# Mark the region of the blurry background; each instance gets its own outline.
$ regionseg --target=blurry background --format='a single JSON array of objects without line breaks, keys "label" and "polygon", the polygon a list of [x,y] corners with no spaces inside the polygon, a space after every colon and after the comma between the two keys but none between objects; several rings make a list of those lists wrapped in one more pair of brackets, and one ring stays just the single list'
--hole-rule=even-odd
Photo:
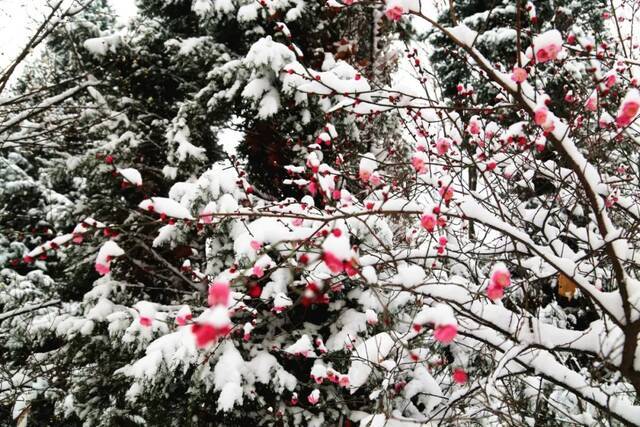
[{"label": "blurry background", "polygon": [[[18,54],[44,17],[48,10],[46,5],[54,3],[56,0],[0,0],[0,69],[5,67],[17,53]],[[124,23],[135,14],[136,9],[135,0],[109,0],[109,2],[118,15],[118,19]]]}]

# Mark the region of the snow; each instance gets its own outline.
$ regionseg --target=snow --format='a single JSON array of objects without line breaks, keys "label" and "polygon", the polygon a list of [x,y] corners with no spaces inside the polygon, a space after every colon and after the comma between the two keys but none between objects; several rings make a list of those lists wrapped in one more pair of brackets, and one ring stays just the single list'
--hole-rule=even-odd
[{"label": "snow", "polygon": [[389,333],[385,332],[381,332],[359,344],[353,351],[351,357],[351,365],[348,371],[350,383],[350,388],[352,395],[359,388],[365,384],[373,370],[372,366],[378,364],[386,357],[395,345],[395,341]]},{"label": "snow", "polygon": [[110,52],[115,53],[122,43],[122,39],[121,35],[117,34],[113,34],[111,35],[87,39],[83,44],[85,48],[95,56],[104,56]]},{"label": "snow", "polygon": [[217,411],[228,412],[233,409],[236,404],[241,405],[243,401],[242,376],[244,369],[244,361],[242,357],[231,341],[227,340],[223,345],[222,354],[219,358],[214,369],[214,390],[221,392],[217,402]]},{"label": "snow", "polygon": [[213,4],[211,0],[194,0],[191,5],[191,9],[198,17],[202,18],[206,17],[208,13],[212,10]]},{"label": "snow", "polygon": [[277,74],[288,64],[295,61],[295,56],[286,45],[273,41],[271,37],[267,36],[259,40],[252,45],[244,60],[246,63],[258,68],[267,67]]},{"label": "snow", "polygon": [[137,169],[131,168],[126,168],[122,169],[117,169],[118,173],[123,177],[126,182],[132,185],[137,186],[142,186],[142,178],[140,173]]},{"label": "snow", "polygon": [[539,57],[539,52],[546,50],[557,50],[556,52],[550,55],[554,59],[562,48],[563,41],[561,33],[558,30],[554,29],[545,32],[541,34],[535,36],[533,40],[533,50],[537,57]]},{"label": "snow", "polygon": [[118,246],[116,242],[112,240],[108,240],[103,244],[98,252],[96,259],[96,263],[103,264],[107,264],[110,262],[110,258],[121,256],[125,254],[124,250]]},{"label": "snow", "polygon": [[463,43],[468,46],[473,46],[474,43],[478,35],[478,32],[472,30],[466,25],[462,23],[454,27],[448,28],[447,29],[453,37],[459,40]]},{"label": "snow", "polygon": [[184,56],[192,54],[194,51],[207,42],[211,40],[211,37],[207,36],[200,37],[190,37],[180,40],[173,39],[166,42],[165,43],[166,46],[172,46],[174,45],[179,47],[178,54]]},{"label": "snow", "polygon": [[418,401],[425,406],[424,413],[428,414],[432,413],[433,409],[444,400],[444,395],[441,388],[426,367],[422,366],[417,366],[412,374],[412,379],[408,382],[403,391],[403,393],[406,399],[411,399],[415,396],[418,396]]},{"label": "snow", "polygon": [[309,358],[313,358],[317,357],[311,340],[308,335],[304,334],[293,344],[288,347],[284,350],[285,352],[293,355],[306,357]]},{"label": "snow", "polygon": [[[511,79],[512,62],[496,69],[472,44],[512,43],[516,33],[511,27],[475,33],[489,17],[488,10],[460,20],[465,23],[441,30],[472,53],[473,79],[498,89],[498,108],[522,104],[520,123],[489,122],[476,110],[463,117],[450,109],[432,78],[422,85],[392,76],[388,87],[377,77],[369,82],[355,59],[340,60],[346,46],[334,52],[310,52],[317,71],[303,64],[293,40],[309,5],[301,1],[238,2],[231,0],[193,0],[188,2],[199,19],[190,39],[162,38],[175,66],[189,70],[194,60],[214,61],[213,70],[200,70],[197,83],[184,81],[190,97],[166,110],[174,117],[154,118],[153,126],[164,126],[166,165],[136,155],[143,140],[138,116],[129,113],[139,100],[123,98],[115,102],[104,82],[100,92],[89,87],[87,119],[98,112],[122,117],[88,131],[106,137],[88,152],[63,159],[73,170],[73,192],[63,203],[70,216],[48,213],[37,219],[51,224],[40,240],[10,243],[21,268],[49,269],[45,260],[32,260],[53,251],[61,265],[80,254],[78,266],[99,246],[95,267],[104,275],[81,300],[70,302],[57,297],[58,282],[38,281],[35,273],[6,292],[4,271],[0,299],[3,323],[37,339],[92,339],[104,346],[125,346],[133,360],[123,360],[116,370],[130,381],[125,403],[144,408],[145,394],[164,388],[179,375],[193,390],[214,396],[209,409],[221,418],[249,407],[259,417],[285,417],[296,425],[332,425],[339,410],[328,411],[345,391],[361,395],[363,409],[349,413],[350,420],[365,425],[442,424],[471,413],[495,424],[506,405],[509,386],[516,380],[532,400],[541,392],[558,420],[597,420],[599,407],[628,424],[640,419],[626,378],[612,375],[630,355],[621,352],[629,322],[639,318],[640,294],[633,267],[640,258],[629,226],[640,213],[633,192],[635,165],[609,169],[623,144],[617,145],[597,170],[574,123],[566,122],[542,89],[549,83],[547,69],[559,67],[577,81],[593,66],[593,81],[617,74],[615,82],[601,81],[597,94],[609,83],[622,93],[629,84],[623,60],[610,70],[596,60],[558,62],[544,66],[526,65],[529,78],[517,84]],[[197,147],[189,109],[195,106],[217,113],[232,101],[244,115],[209,128],[231,154],[245,134],[229,130],[282,116],[292,156],[287,183],[316,194],[282,200],[266,195],[245,172],[244,147],[228,160],[211,163],[209,147]],[[107,177],[141,188],[118,193],[118,202],[128,202],[129,196],[148,197],[120,223],[107,225],[109,209],[98,209],[104,223],[89,219],[73,228],[72,219],[90,206],[88,178],[75,177],[106,153],[114,154],[118,167],[100,164]],[[588,298],[600,318],[585,325],[583,312],[553,303],[523,307],[521,301],[537,285],[556,287],[563,277],[577,286],[575,302]],[[640,96],[631,89],[614,118],[603,101],[582,113],[606,138],[619,131],[625,141],[633,129],[615,129],[636,116]],[[535,36],[529,53],[538,64],[571,55],[581,47],[563,48],[561,33],[553,30]],[[245,54],[225,49],[216,36],[199,36],[229,18],[256,41]],[[436,9],[413,0],[390,0],[374,13],[374,30],[386,30],[385,18],[408,20],[407,12],[422,8],[429,20]],[[85,41],[96,62],[126,42],[134,53],[145,44],[123,32],[117,42],[103,37]],[[566,364],[573,354],[598,361],[610,382],[602,382],[581,364]],[[114,257],[126,255],[148,274],[128,274],[129,267],[108,274]],[[152,240],[159,258],[138,259],[140,239]],[[80,396],[68,393],[59,409],[80,415]],[[225,281],[224,291],[205,302],[206,287],[213,282]],[[510,288],[503,300],[486,294],[491,283]],[[553,190],[549,197],[535,193],[537,178],[548,180]],[[46,98],[44,106],[71,100],[80,87],[62,97]],[[514,15],[515,9],[506,3],[495,8],[498,17]],[[513,416],[513,423],[524,425],[533,421],[525,410]],[[395,53],[376,52],[380,65],[395,62]],[[454,198],[444,204],[438,188],[455,188]],[[24,411],[33,395],[19,396],[14,411]],[[467,186],[473,165],[480,169],[476,189]],[[488,355],[486,369],[476,369],[476,354]],[[474,109],[482,96],[465,95],[465,102]],[[64,346],[38,360],[66,356]],[[619,270],[629,296],[615,288]],[[154,235],[131,240],[128,234],[148,230]],[[480,94],[485,88],[464,83],[463,90]],[[204,343],[197,331],[205,329],[215,336]],[[420,227],[424,213],[432,216],[434,225]],[[21,112],[9,118],[8,123],[25,123]],[[41,130],[35,122],[26,126],[39,137]],[[597,92],[591,87],[574,93],[588,96]],[[548,152],[553,149],[563,154],[562,162]],[[16,380],[31,378],[32,372],[19,373]],[[7,380],[0,377],[0,393],[7,389]],[[585,191],[597,200],[575,198]],[[77,359],[86,358],[91,348],[83,348]],[[268,31],[259,22],[271,15]],[[398,183],[396,170],[409,170]],[[640,352],[630,358],[638,370]],[[455,375],[468,371],[467,384]],[[8,184],[19,195],[21,183]],[[427,57],[421,52],[404,63]],[[117,106],[131,116],[108,110]],[[577,25],[567,30],[582,35]],[[407,48],[423,47],[411,40]]]},{"label": "snow", "polygon": [[152,243],[152,247],[160,247],[169,243],[174,242],[178,235],[178,229],[176,225],[168,224],[163,226],[158,230],[157,235],[154,239]]},{"label": "snow", "polygon": [[432,324],[436,326],[443,325],[457,325],[457,320],[452,309],[449,305],[439,304],[432,307],[424,307],[421,311],[417,313],[413,321],[416,324],[422,325],[427,324]]},{"label": "snow", "polygon": [[157,197],[152,197],[141,202],[138,207],[143,210],[154,212],[161,215],[163,214],[170,218],[183,219],[193,219],[188,209],[179,203],[169,198]]},{"label": "snow", "polygon": [[206,150],[202,147],[198,147],[192,144],[189,139],[190,134],[189,129],[185,127],[175,131],[173,134],[169,134],[168,138],[179,145],[176,151],[179,161],[183,162],[190,158],[202,160],[206,160]]}]

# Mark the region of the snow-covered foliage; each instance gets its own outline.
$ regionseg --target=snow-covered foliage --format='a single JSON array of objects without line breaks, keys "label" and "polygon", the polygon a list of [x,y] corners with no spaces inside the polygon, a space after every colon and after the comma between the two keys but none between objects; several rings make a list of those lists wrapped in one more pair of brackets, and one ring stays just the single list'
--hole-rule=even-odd
[{"label": "snow-covered foliage", "polygon": [[[640,425],[640,361],[639,234],[638,65],[628,41],[575,4],[542,5],[504,0],[482,13],[467,1],[451,3],[439,19],[424,3],[402,0],[381,3],[331,0],[327,3],[285,2],[140,0],[140,13],[125,31],[80,20],[67,28],[84,57],[65,69],[77,80],[49,99],[33,94],[38,117],[9,109],[0,122],[0,144],[9,140],[7,155],[1,151],[0,224],[0,279],[0,422],[27,423],[30,418],[53,425],[202,425],[449,425]],[[334,36],[351,30],[343,16],[377,36],[400,29],[409,38],[398,78],[357,56],[358,42]],[[244,131],[236,154],[222,155],[218,143],[228,125]],[[471,72],[466,80],[440,82],[437,76],[453,77],[452,64],[436,62],[445,49]],[[12,141],[37,144],[43,131],[61,148],[52,159]],[[380,40],[361,42],[371,55],[393,61]],[[623,6],[605,12],[620,22],[637,22]],[[278,160],[262,171],[250,158],[256,154]],[[506,46],[513,55],[488,59],[489,47]],[[429,37],[417,37],[406,21],[429,26]],[[563,17],[576,13],[574,24],[564,25]],[[497,15],[500,27],[482,26]]]}]

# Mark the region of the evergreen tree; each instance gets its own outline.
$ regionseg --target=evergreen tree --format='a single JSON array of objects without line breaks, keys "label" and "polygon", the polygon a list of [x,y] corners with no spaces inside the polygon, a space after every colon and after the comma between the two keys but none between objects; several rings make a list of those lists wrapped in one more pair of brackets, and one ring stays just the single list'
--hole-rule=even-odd
[{"label": "evergreen tree", "polygon": [[[334,67],[336,59],[350,61],[363,74],[384,83],[394,65],[376,62],[389,37],[378,28],[376,6],[336,13],[322,2],[275,4],[275,9],[249,1],[241,3],[139,0],[138,14],[125,29],[117,29],[106,1],[96,1],[71,24],[53,33],[41,61],[49,66],[31,68],[18,84],[18,91],[25,94],[51,80],[63,90],[84,81],[96,82],[64,104],[69,124],[51,135],[57,149],[50,161],[43,161],[32,172],[35,188],[60,188],[67,211],[50,216],[57,226],[46,228],[47,236],[70,237],[52,245],[45,239],[27,240],[16,246],[16,235],[8,235],[2,243],[14,248],[4,259],[23,273],[35,268],[45,269],[52,279],[50,301],[61,300],[61,307],[45,307],[12,319],[17,325],[34,316],[55,318],[48,327],[23,330],[26,339],[11,352],[34,353],[39,342],[58,342],[60,346],[48,352],[53,370],[38,373],[53,391],[44,394],[27,386],[12,398],[29,399],[29,416],[67,425],[75,423],[106,425],[166,419],[169,414],[178,424],[197,418],[205,423],[230,417],[200,408],[209,398],[209,385],[199,383],[197,370],[182,378],[172,375],[152,389],[184,390],[184,396],[167,405],[166,395],[147,390],[139,396],[125,377],[112,375],[144,355],[141,344],[118,345],[118,340],[133,341],[140,331],[119,329],[100,313],[105,299],[121,309],[145,298],[163,304],[202,303],[202,291],[210,280],[234,262],[230,234],[239,223],[233,220],[214,232],[195,229],[187,223],[159,225],[135,208],[148,196],[169,194],[199,211],[228,194],[240,203],[249,203],[253,185],[271,197],[302,193],[295,186],[283,187],[280,182],[289,175],[285,167],[304,158],[309,146],[317,142],[327,155],[345,147],[355,154],[360,144],[372,145],[378,137],[369,120],[357,123],[350,117],[332,119],[343,138],[331,141],[316,140],[321,133],[328,134],[321,101],[302,98],[282,85],[282,67],[299,57],[311,67]],[[99,281],[92,260],[104,241],[115,237],[129,255],[116,264],[112,275],[120,281]],[[248,162],[233,160],[224,169],[208,167],[223,156],[217,136],[234,122],[245,135],[237,150]],[[30,222],[42,223],[42,213],[33,206],[51,209],[54,203],[35,194],[31,200],[21,200],[32,215],[27,223],[15,223],[15,230],[24,230]],[[324,308],[301,306],[293,315],[302,321],[320,322],[328,314]],[[278,322],[255,334],[268,343],[283,324]],[[264,382],[264,386],[289,388],[295,380],[282,373],[281,384]],[[227,169],[245,169],[254,183],[251,187],[243,176],[230,174]],[[22,372],[20,358],[11,358],[11,372]],[[208,191],[195,190],[189,181],[197,177]],[[47,156],[44,150],[28,153],[31,159]],[[308,367],[302,367],[299,380],[307,381]],[[292,46],[288,33],[302,34]],[[52,115],[44,114],[40,122],[54,121]],[[8,295],[15,286],[8,281],[5,286]],[[273,367],[279,373],[283,368],[274,359]],[[264,393],[254,411],[267,401]],[[346,158],[356,168],[359,159]],[[222,190],[212,190],[220,178]],[[11,174],[5,180],[15,184],[16,178]],[[2,309],[11,310],[14,306],[7,302]],[[297,371],[289,363],[286,370]]]}]

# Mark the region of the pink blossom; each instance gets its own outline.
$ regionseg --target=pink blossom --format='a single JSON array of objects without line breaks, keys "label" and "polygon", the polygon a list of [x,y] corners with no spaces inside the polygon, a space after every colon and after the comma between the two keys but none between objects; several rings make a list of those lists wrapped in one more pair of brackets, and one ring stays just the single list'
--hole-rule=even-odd
[{"label": "pink blossom", "polygon": [[214,306],[218,305],[227,306],[229,302],[230,294],[230,290],[229,283],[225,282],[215,282],[209,287],[208,294],[208,302],[209,306]]},{"label": "pink blossom", "polygon": [[509,271],[505,269],[501,268],[497,268],[491,275],[491,282],[496,284],[504,288],[510,286],[511,282],[511,276]]},{"label": "pink blossom", "polygon": [[439,239],[439,245],[442,246],[446,246],[446,245],[448,242],[448,240],[446,236],[440,236]]},{"label": "pink blossom", "polygon": [[470,134],[475,135],[479,134],[480,132],[480,124],[477,118],[476,117],[472,117],[467,128],[467,130]]},{"label": "pink blossom", "polygon": [[634,119],[638,113],[640,109],[640,94],[636,89],[632,89],[625,97],[619,110],[616,118],[616,122],[619,127],[626,126],[630,124]]},{"label": "pink blossom", "polygon": [[621,116],[616,117],[616,123],[618,127],[623,127],[628,126],[631,122],[631,118],[628,116],[621,115]]},{"label": "pink blossom", "polygon": [[514,67],[512,73],[511,78],[514,82],[519,83],[526,81],[528,74],[526,70],[526,69],[519,67]]},{"label": "pink blossom", "polygon": [[373,173],[375,174],[372,174],[369,180],[369,183],[374,186],[379,186],[382,182],[380,175],[377,173]]},{"label": "pink blossom", "polygon": [[307,398],[308,402],[312,405],[314,405],[318,403],[320,399],[320,394],[319,390],[315,389],[309,394]]},{"label": "pink blossom", "polygon": [[83,241],[83,235],[79,233],[74,233],[73,236],[72,241],[77,244],[81,244]]},{"label": "pink blossom", "polygon": [[217,339],[217,335],[216,330],[212,325],[204,324],[193,324],[192,327],[192,332],[194,335],[196,340],[196,344],[198,348],[202,348],[207,346],[210,343]]},{"label": "pink blossom", "polygon": [[191,331],[194,335],[196,342],[197,348],[203,348],[207,346],[211,343],[215,341],[219,338],[228,335],[231,329],[229,325],[225,325],[220,327],[216,327],[209,324],[205,324],[197,323],[192,325]]},{"label": "pink blossom", "polygon": [[404,13],[404,9],[400,6],[395,6],[385,10],[385,14],[388,19],[392,21],[399,21]]},{"label": "pink blossom", "polygon": [[504,295],[504,288],[496,283],[492,282],[491,282],[487,288],[486,291],[488,298],[494,301],[501,299]]},{"label": "pink blossom", "polygon": [[369,180],[371,176],[371,171],[367,170],[365,170],[361,168],[359,172],[359,178],[363,183],[367,183]]},{"label": "pink blossom", "polygon": [[418,173],[422,173],[426,171],[424,153],[421,152],[414,154],[411,159],[411,162],[414,168]]},{"label": "pink blossom", "polygon": [[331,272],[336,274],[344,271],[344,265],[342,261],[332,253],[328,251],[325,251],[322,257],[324,262],[330,270]]},{"label": "pink blossom", "polygon": [[428,213],[426,213],[421,216],[420,220],[422,227],[428,231],[429,232],[433,232],[435,229],[437,222],[435,215]]},{"label": "pink blossom", "polygon": [[536,52],[536,60],[541,63],[547,62],[548,61],[552,59],[549,52],[548,52],[546,48],[539,48]]},{"label": "pink blossom", "polygon": [[446,324],[444,325],[440,325],[435,328],[434,333],[434,338],[438,341],[444,344],[452,343],[457,334],[457,325],[453,324]]},{"label": "pink blossom", "polygon": [[575,100],[575,98],[573,94],[573,90],[572,92],[571,90],[567,92],[564,97],[564,100],[569,103],[573,103]]},{"label": "pink blossom", "polygon": [[592,111],[592,112],[597,110],[597,99],[595,95],[590,96],[585,103],[585,108],[590,111]]},{"label": "pink blossom", "polygon": [[441,186],[439,189],[439,193],[444,200],[444,201],[448,203],[453,197],[453,189],[451,189],[451,187],[447,185],[448,186]]},{"label": "pink blossom", "polygon": [[464,370],[460,368],[455,368],[452,373],[452,377],[455,383],[460,384],[465,384],[468,380],[468,375]]},{"label": "pink blossom", "polygon": [[311,181],[307,186],[309,193],[315,196],[317,193],[317,185],[315,182]]},{"label": "pink blossom", "polygon": [[543,107],[538,107],[534,112],[534,120],[536,124],[540,126],[544,126],[548,119],[548,110],[546,107],[542,106]]},{"label": "pink blossom", "polygon": [[535,37],[533,41],[533,50],[535,53],[536,62],[542,63],[556,59],[562,50],[562,36],[559,31],[554,29],[546,32]]},{"label": "pink blossom", "polygon": [[150,317],[144,316],[140,316],[139,319],[139,323],[144,327],[150,327],[152,323],[152,319]]},{"label": "pink blossom", "polygon": [[536,62],[542,63],[557,59],[558,55],[562,49],[562,46],[557,44],[550,44],[545,47],[538,48],[536,51]]},{"label": "pink blossom", "polygon": [[255,251],[257,251],[262,247],[262,243],[258,241],[254,240],[253,239],[250,243],[250,247]]},{"label": "pink blossom", "polygon": [[191,313],[187,313],[183,315],[178,315],[176,318],[176,323],[180,326],[182,326],[192,319],[192,315]]},{"label": "pink blossom", "polygon": [[606,77],[605,82],[605,86],[608,88],[610,88],[615,85],[617,81],[617,77],[616,74],[610,74]]},{"label": "pink blossom", "polygon": [[341,387],[348,387],[350,383],[350,380],[348,375],[341,375],[338,382]]},{"label": "pink blossom", "polygon": [[442,156],[446,154],[448,151],[450,147],[450,140],[447,138],[440,138],[436,143],[436,147],[438,154]]},{"label": "pink blossom", "polygon": [[294,218],[292,222],[293,225],[297,227],[302,225],[303,221],[303,219],[301,218]]},{"label": "pink blossom", "polygon": [[100,274],[103,275],[105,275],[109,273],[110,272],[110,268],[109,263],[104,264],[100,263],[96,263],[95,266],[96,271]]},{"label": "pink blossom", "polygon": [[264,276],[264,270],[261,266],[255,265],[252,269],[252,274],[257,277],[259,278]]}]

